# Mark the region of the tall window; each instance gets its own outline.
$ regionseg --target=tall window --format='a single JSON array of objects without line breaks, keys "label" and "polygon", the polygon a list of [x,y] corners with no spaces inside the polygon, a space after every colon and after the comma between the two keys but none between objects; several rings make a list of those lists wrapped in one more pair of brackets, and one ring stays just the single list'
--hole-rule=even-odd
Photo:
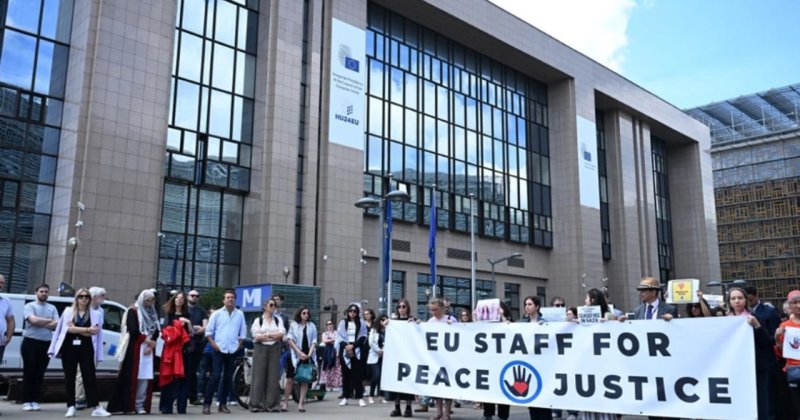
[{"label": "tall window", "polygon": [[73,0],[10,0],[0,2],[0,141],[0,272],[6,277],[6,290],[13,292],[31,291],[33,286],[44,281],[59,143],[73,7]]},{"label": "tall window", "polygon": [[598,157],[598,167],[600,200],[600,212],[602,243],[602,253],[603,259],[607,260],[611,259],[611,234],[609,218],[609,203],[607,182],[608,176],[608,170],[606,160],[606,140],[604,126],[604,115],[602,111],[596,109],[596,117]]},{"label": "tall window", "polygon": [[517,321],[520,317],[520,285],[511,283],[505,283],[504,288],[504,300],[509,306],[511,310],[513,319]]},{"label": "tall window", "polygon": [[423,224],[429,223],[431,194],[436,194],[438,223],[441,228],[464,232],[469,232],[470,193],[475,194],[479,233],[484,236],[552,248],[552,234],[547,93],[545,85],[447,38],[370,2],[368,17],[367,46],[368,63],[367,128],[364,169],[364,190],[367,195],[381,195],[385,177],[392,173],[394,181],[409,184],[410,202],[396,205],[393,214],[395,218]]},{"label": "tall window", "polygon": [[165,235],[160,242],[159,281],[186,287],[235,286],[239,281],[242,223],[243,197],[249,190],[252,141],[258,9],[258,1],[200,0],[179,0],[177,15],[165,174],[164,198],[162,212],[162,231]]},{"label": "tall window", "polygon": [[653,137],[651,142],[652,154],[653,176],[654,183],[657,236],[659,261],[660,281],[664,283],[671,279],[673,274],[673,246],[671,225],[670,202],[667,172],[666,144],[663,140]]},{"label": "tall window", "polygon": [[[461,309],[465,309],[471,311],[471,287],[469,278],[463,278],[447,276],[437,276],[436,293],[436,297],[448,299],[450,303],[451,312],[455,317]],[[429,316],[427,308],[427,304],[429,297],[427,294],[431,287],[431,274],[417,273],[417,319],[426,320]],[[495,283],[489,280],[476,280],[476,301],[482,299],[495,298]]]}]

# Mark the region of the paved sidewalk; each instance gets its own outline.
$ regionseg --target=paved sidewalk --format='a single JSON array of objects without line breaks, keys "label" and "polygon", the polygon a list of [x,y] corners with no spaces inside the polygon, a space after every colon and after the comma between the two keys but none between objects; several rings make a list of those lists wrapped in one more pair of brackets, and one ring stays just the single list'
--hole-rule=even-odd
[{"label": "paved sidewalk", "polygon": [[[231,415],[218,414],[213,406],[211,416],[203,416],[201,412],[202,406],[190,406],[186,416],[176,414],[169,416],[157,413],[158,401],[157,394],[153,399],[153,413],[147,418],[172,418],[176,420],[184,419],[188,417],[196,418],[237,420],[256,419],[264,417],[278,419],[300,419],[349,420],[389,418],[389,414],[393,407],[393,403],[381,404],[370,404],[366,407],[359,407],[356,400],[352,400],[347,407],[339,407],[334,395],[329,394],[323,401],[311,401],[306,404],[306,413],[298,413],[296,404],[290,404],[288,413],[252,413],[237,406],[231,406]],[[4,420],[11,418],[18,418],[27,420],[44,419],[50,420],[63,417],[66,411],[64,403],[51,403],[42,405],[42,410],[37,412],[23,412],[21,404],[14,404],[7,401],[0,401],[0,412]],[[460,408],[454,409],[452,420],[480,419],[483,411],[473,409],[471,404],[466,404]],[[512,406],[510,420],[529,420],[527,409]],[[429,419],[434,415],[432,411],[428,413],[414,413],[414,419]],[[76,412],[78,418],[92,418],[89,409]]]}]

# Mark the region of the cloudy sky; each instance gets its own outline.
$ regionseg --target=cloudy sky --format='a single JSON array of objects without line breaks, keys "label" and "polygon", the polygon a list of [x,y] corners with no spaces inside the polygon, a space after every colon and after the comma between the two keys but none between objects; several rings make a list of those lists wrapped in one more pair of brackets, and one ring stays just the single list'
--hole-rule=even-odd
[{"label": "cloudy sky", "polygon": [[800,38],[800,1],[796,0],[490,0],[526,21],[681,108],[688,108],[787,85],[800,83],[800,55],[797,43]]}]

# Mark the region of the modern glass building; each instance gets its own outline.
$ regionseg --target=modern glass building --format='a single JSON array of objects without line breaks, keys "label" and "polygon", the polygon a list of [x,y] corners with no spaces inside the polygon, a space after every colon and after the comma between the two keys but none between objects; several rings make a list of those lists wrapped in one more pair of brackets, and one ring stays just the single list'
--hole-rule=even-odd
[{"label": "modern glass building", "polygon": [[[524,295],[563,296],[572,304],[581,301],[586,288],[607,285],[618,306],[633,306],[640,276],[719,278],[715,214],[713,210],[708,128],[664,101],[486,1],[442,3],[423,1],[364,1],[153,0],[135,2],[44,0],[3,1],[0,69],[0,268],[12,291],[30,290],[38,282],[104,285],[114,295],[129,296],[158,282],[184,288],[282,282],[320,286],[323,300],[378,302],[383,237],[377,209],[356,209],[355,201],[399,190],[409,193],[409,202],[391,204],[392,298],[407,296],[419,309],[434,291],[460,308],[471,301],[470,260],[476,260],[476,297],[500,297],[518,311]],[[436,203],[437,278],[432,279],[428,257],[432,202]],[[476,238],[474,250],[469,243],[473,213]]]},{"label": "modern glass building", "polygon": [[788,293],[800,285],[800,111],[800,83],[718,102],[688,110],[689,114],[710,127],[712,138],[712,153],[722,281],[742,279],[756,285],[760,296],[780,306]]}]

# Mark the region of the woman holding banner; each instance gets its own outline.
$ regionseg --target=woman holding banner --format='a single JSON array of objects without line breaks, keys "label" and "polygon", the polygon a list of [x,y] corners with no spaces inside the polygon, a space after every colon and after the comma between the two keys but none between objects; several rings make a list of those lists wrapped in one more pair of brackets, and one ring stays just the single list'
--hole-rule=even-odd
[{"label": "woman holding banner", "polygon": [[[527,296],[524,300],[524,309],[525,315],[517,322],[530,323],[537,325],[547,321],[541,317],[540,309],[541,307],[541,300],[536,296]],[[551,409],[533,407],[529,407],[530,420],[550,420],[553,414]],[[501,303],[501,307],[503,307],[504,316],[505,316],[506,310],[505,303]],[[486,416],[486,410],[484,410],[484,416]],[[510,318],[510,310],[509,313],[509,320]]]},{"label": "woman holding banner", "polygon": [[[509,416],[510,406],[506,404],[483,403],[483,416],[482,420],[491,420],[495,413],[496,408],[498,419],[503,420],[507,420]],[[505,302],[500,301],[501,321],[508,323],[513,322],[512,315],[510,308]],[[530,297],[526,297],[525,304],[526,315],[519,322],[532,322],[529,320],[532,312],[528,312],[528,301]],[[548,417],[537,417],[536,420],[550,420],[551,418],[550,411],[548,410]],[[540,313],[538,313],[539,309],[537,306],[533,312],[537,320]],[[531,414],[531,419],[534,419],[533,414]],[[525,320],[527,316],[528,321]]]},{"label": "woman holding banner", "polygon": [[[439,298],[432,298],[429,303],[429,308],[431,315],[427,322],[445,323],[450,324],[457,323],[457,320],[452,316],[445,313],[445,306],[443,300]],[[450,416],[452,404],[452,400],[439,398],[435,400],[436,404],[436,413],[432,418],[432,420],[450,420]]]},{"label": "woman holding banner", "polygon": [[[412,403],[416,397],[411,394],[392,392],[388,394],[388,399],[394,401],[395,407],[390,413],[390,417],[401,417],[401,400],[406,402],[405,411],[402,412],[402,417],[412,417]],[[416,322],[415,318],[411,316],[411,309],[410,302],[405,297],[398,300],[395,311],[392,315],[392,320],[395,322]]]},{"label": "woman holding banner", "polygon": [[757,318],[752,315],[748,309],[745,291],[737,287],[732,287],[728,293],[728,298],[729,316],[741,316],[746,318],[746,322],[753,327],[754,331],[755,352],[756,364],[756,378],[758,413],[758,418],[761,419],[769,418],[769,408],[768,379],[769,371],[776,362],[773,349],[774,339],[760,323]]},{"label": "woman holding banner", "polygon": [[[592,288],[587,293],[585,300],[585,304],[588,306],[600,306],[601,310],[601,321],[606,321],[616,319],[610,310],[604,293],[600,290],[596,288]],[[616,420],[617,418],[616,414],[608,413],[586,412],[581,412],[579,418],[582,420]]]}]

